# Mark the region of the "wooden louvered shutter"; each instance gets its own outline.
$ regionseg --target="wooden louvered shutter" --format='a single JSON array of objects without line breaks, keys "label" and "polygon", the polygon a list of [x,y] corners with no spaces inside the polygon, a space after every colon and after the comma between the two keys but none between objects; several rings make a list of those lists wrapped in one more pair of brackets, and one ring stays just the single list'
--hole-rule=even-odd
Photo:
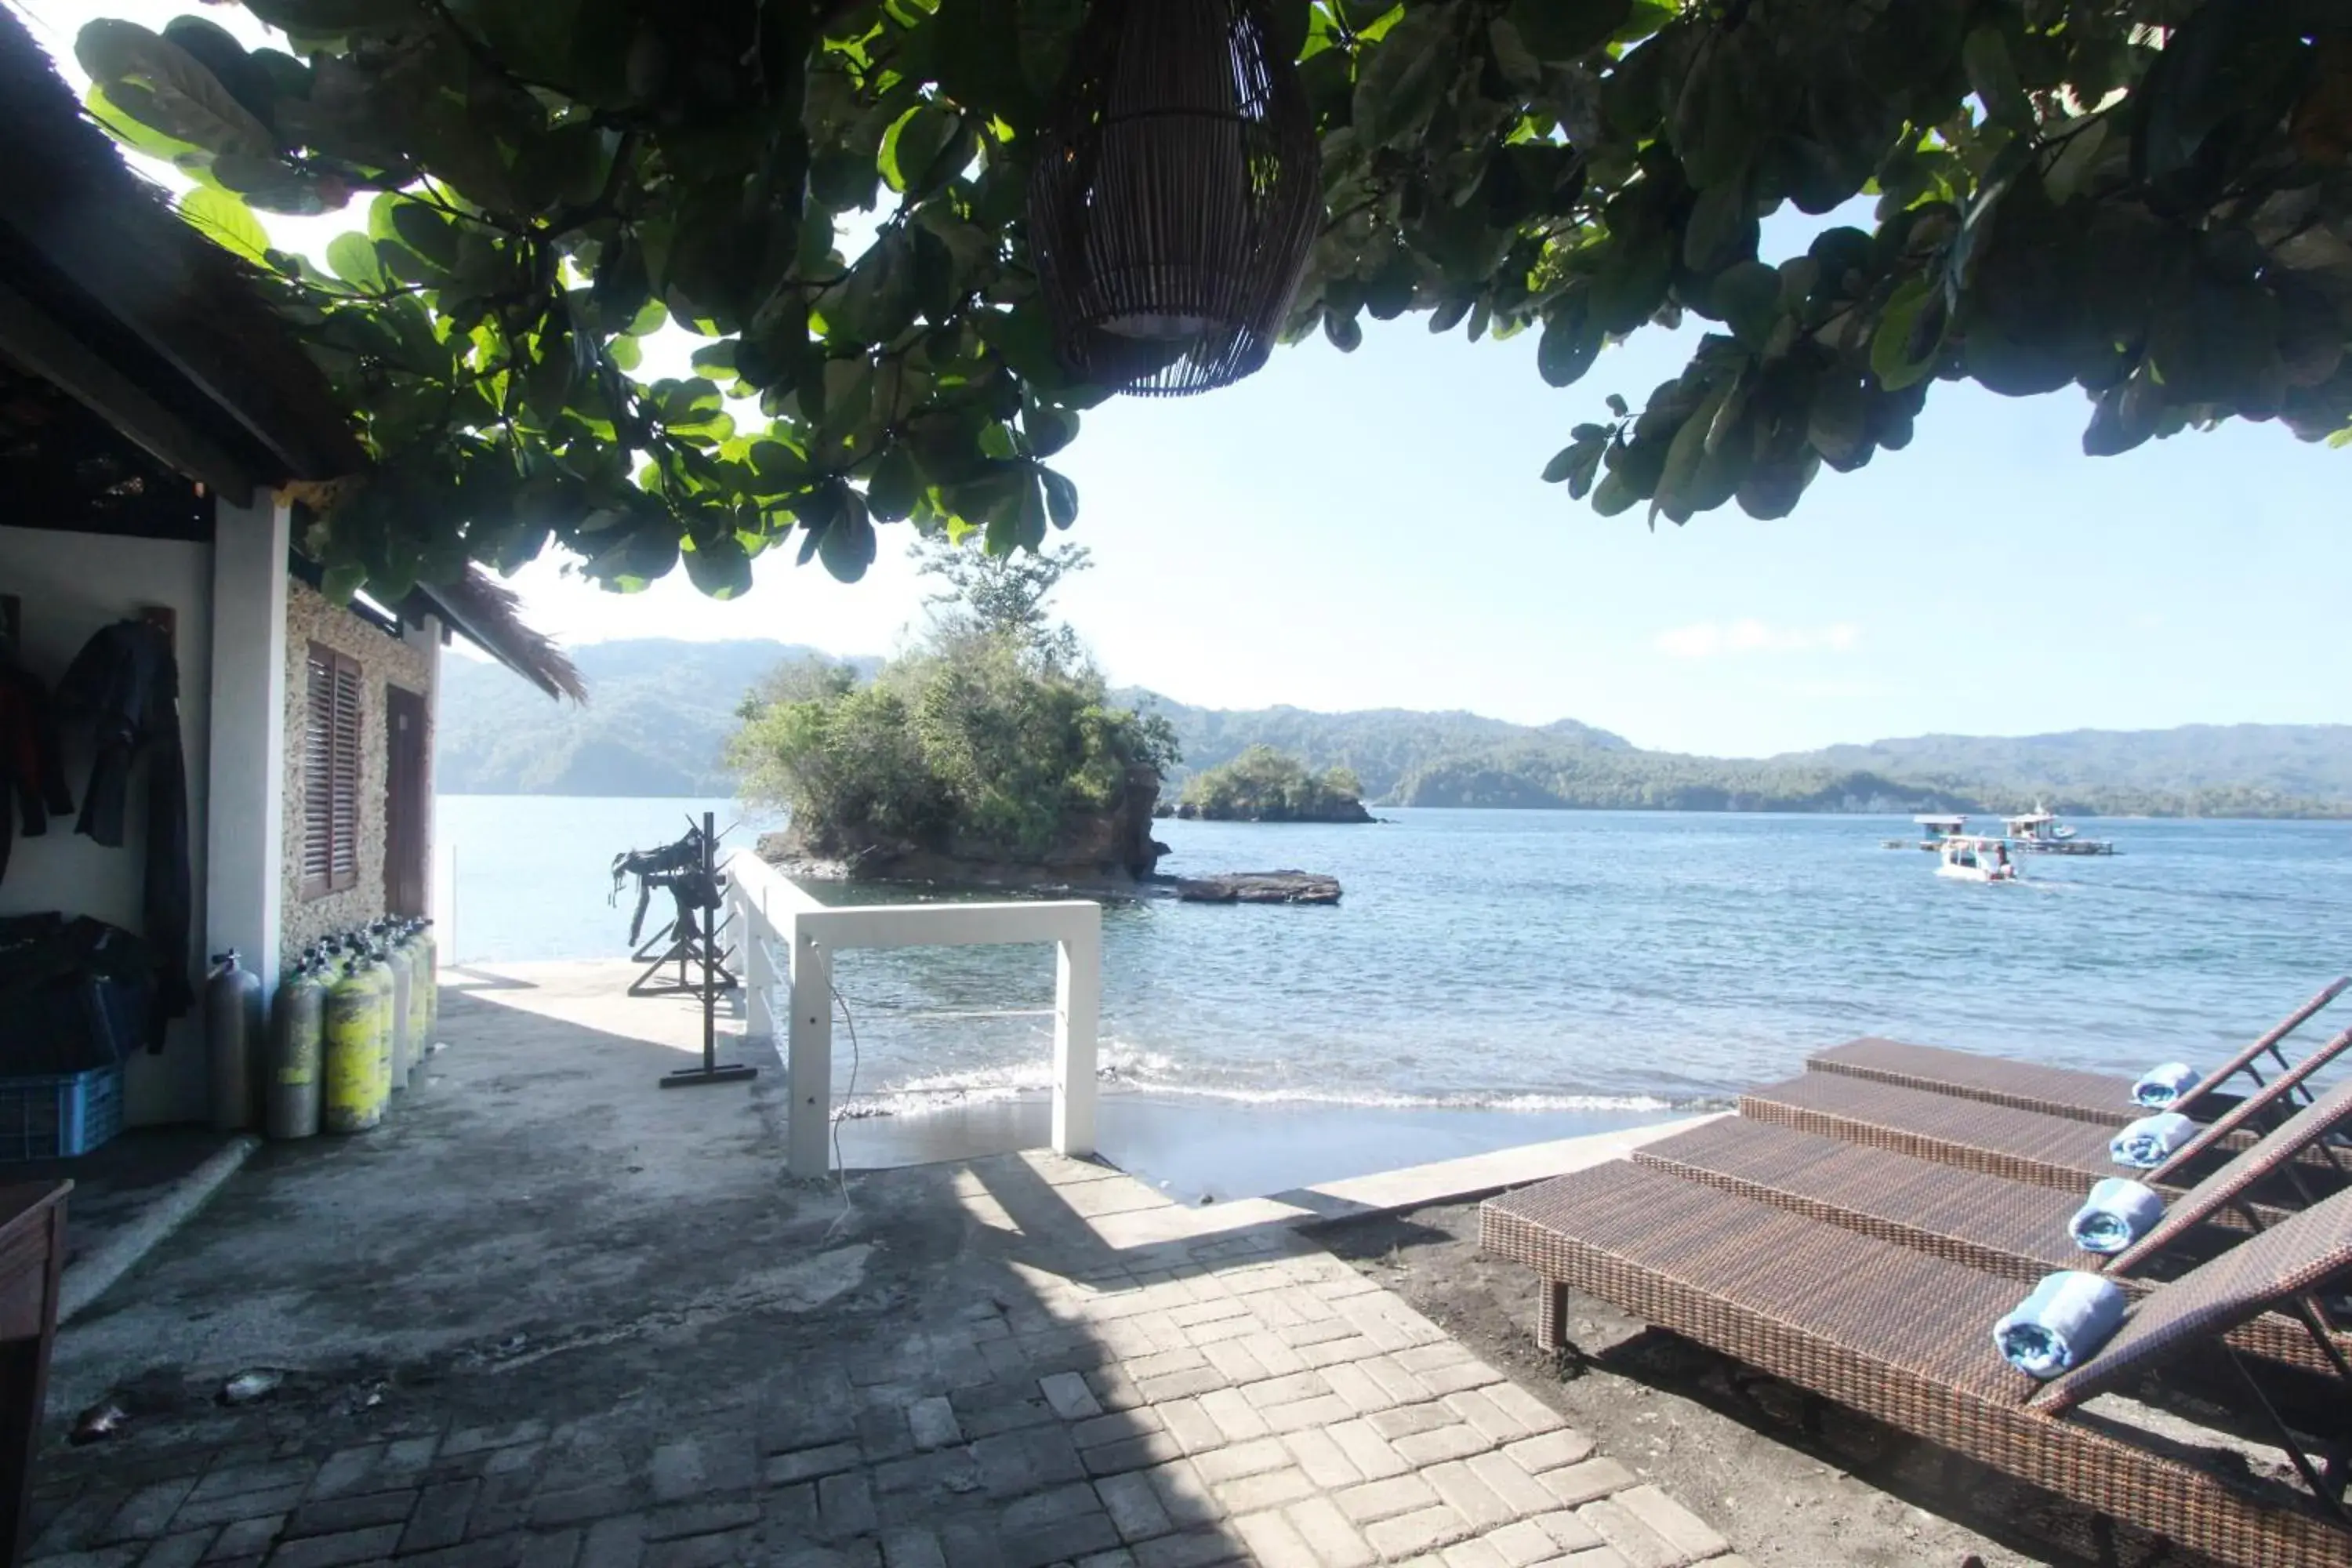
[{"label": "wooden louvered shutter", "polygon": [[352,658],[313,642],[306,658],[306,720],[303,750],[304,779],[304,828],[301,868],[301,897],[310,898],[354,887],[358,880],[359,788],[363,686],[360,667]]},{"label": "wooden louvered shutter", "polygon": [[358,880],[359,797],[362,686],[360,668],[353,660],[338,655],[334,674],[334,717],[332,769],[331,886],[337,892],[355,886]]},{"label": "wooden louvered shutter", "polygon": [[307,900],[331,890],[332,752],[335,654],[314,642],[308,648],[306,663],[306,719],[303,747],[304,811],[300,894]]}]

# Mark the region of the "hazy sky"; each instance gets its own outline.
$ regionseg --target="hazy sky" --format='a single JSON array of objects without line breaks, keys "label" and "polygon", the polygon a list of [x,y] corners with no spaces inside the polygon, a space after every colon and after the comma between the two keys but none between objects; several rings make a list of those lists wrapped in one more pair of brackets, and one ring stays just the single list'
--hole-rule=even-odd
[{"label": "hazy sky", "polygon": [[[1544,463],[1614,390],[1638,405],[1681,365],[1695,335],[1651,332],[1605,354],[1580,387],[1554,392],[1534,372],[1534,337],[1474,345],[1411,319],[1369,328],[1353,356],[1315,339],[1235,388],[1172,403],[1123,398],[1088,415],[1079,440],[1056,461],[1082,492],[1075,539],[1092,546],[1097,567],[1066,590],[1064,608],[1112,678],[1214,706],[1465,708],[1526,722],[1572,716],[1651,746],[1743,754],[1932,731],[2004,733],[2208,721],[2352,722],[2343,630],[2352,547],[2345,501],[2352,458],[2257,425],[2188,435],[2110,460],[2080,456],[2087,404],[2078,392],[2013,401],[1956,384],[1936,386],[1912,447],[1850,476],[1825,471],[1792,518],[1759,524],[1730,509],[1649,532],[1637,512],[1604,521],[1538,479]],[[534,623],[570,643],[633,637],[778,637],[845,653],[888,651],[919,608],[922,592],[885,529],[883,558],[863,584],[845,586],[778,552],[759,563],[753,593],[731,605],[702,600],[679,574],[635,597],[603,594],[544,559],[515,578]],[[87,15],[125,15],[156,26],[184,6],[143,1],[21,0],[38,37],[59,48]],[[1802,231],[1767,227],[1768,256],[1802,245]]]}]

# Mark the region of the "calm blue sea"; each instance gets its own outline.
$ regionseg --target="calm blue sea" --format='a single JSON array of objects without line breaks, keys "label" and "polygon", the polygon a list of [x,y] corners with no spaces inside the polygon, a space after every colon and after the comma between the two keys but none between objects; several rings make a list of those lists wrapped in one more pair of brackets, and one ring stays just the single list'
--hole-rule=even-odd
[{"label": "calm blue sea", "polygon": [[[1340,827],[1163,822],[1171,872],[1302,868],[1338,875],[1347,894],[1336,909],[1208,907],[1152,900],[1106,911],[1105,1056],[1119,1084],[1209,1106],[1387,1106],[1403,1111],[1633,1112],[1703,1103],[1799,1069],[1805,1053],[1868,1032],[2130,1072],[2166,1058],[2207,1059],[2259,1032],[2352,963],[2352,824],[2084,821],[2083,832],[2119,842],[2114,859],[2029,858],[2023,883],[1987,887],[1937,879],[1932,856],[1880,847],[1907,818],[1391,810],[1392,824]],[[612,854],[675,837],[706,805],[730,825],[744,814],[723,802],[444,796],[439,840],[455,850],[460,961],[611,957],[624,952],[628,909],[606,906]],[[1045,948],[844,953],[835,978],[856,1024],[858,1110],[904,1111],[1045,1085],[1052,959]]]}]

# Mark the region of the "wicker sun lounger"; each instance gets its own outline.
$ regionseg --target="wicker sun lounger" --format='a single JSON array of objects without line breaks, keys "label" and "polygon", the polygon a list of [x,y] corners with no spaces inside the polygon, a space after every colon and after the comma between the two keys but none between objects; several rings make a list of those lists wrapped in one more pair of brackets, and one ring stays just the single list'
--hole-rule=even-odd
[{"label": "wicker sun lounger", "polygon": [[[2126,1173],[2175,1192],[2192,1183],[2215,1158],[2252,1147],[2263,1117],[2323,1064],[2306,1058],[2219,1119],[2200,1128],[2190,1142],[2151,1172],[2121,1171],[2109,1153],[2110,1131],[2084,1121],[1838,1074],[1811,1072],[1743,1093],[1738,1107],[1741,1116],[1907,1154],[1916,1158],[2081,1194],[2087,1179]],[[2296,1171],[2323,1193],[2344,1184],[2347,1157],[2322,1139],[2297,1152]]]},{"label": "wicker sun lounger", "polygon": [[1545,1283],[1544,1337],[1563,1343],[1569,1288],[1585,1292],[1801,1386],[2079,1502],[2244,1568],[2340,1568],[2352,1559],[2352,1525],[2292,1434],[2281,1433],[2310,1490],[2256,1478],[2235,1449],[2219,1453],[2174,1431],[2158,1437],[2088,1401],[2280,1304],[2292,1302],[2352,1271],[2352,1192],[2309,1208],[2138,1300],[2111,1342],[2081,1368],[2044,1385],[2009,1367],[1991,1346],[1990,1327],[2022,1294],[2017,1281],[1621,1161],[1492,1199],[1482,1206],[1481,1243],[1488,1252],[1528,1264]]},{"label": "wicker sun lounger", "polygon": [[[1811,1070],[1832,1072],[2115,1127],[2141,1113],[2134,1105],[2129,1079],[1944,1047],[1916,1045],[1870,1036],[1813,1055],[1805,1065]],[[2242,1092],[2263,1087],[2261,1059],[2266,1057],[2282,1071],[2290,1065],[2280,1047],[2285,1037],[2352,986],[2352,976],[2337,978],[2276,1026],[2210,1072],[2173,1108],[2201,1121],[2228,1110]],[[2320,1047],[2332,1055],[2352,1043],[2350,1032]]]},{"label": "wicker sun lounger", "polygon": [[[2029,1284],[2055,1269],[2105,1271],[2135,1295],[2156,1288],[2158,1272],[2170,1273],[2244,1238],[2244,1219],[2234,1208],[2252,1191],[2287,1176],[2298,1150],[2352,1121],[2352,1084],[2347,1082],[2170,1203],[2164,1219],[2134,1247],[2112,1257],[2081,1251],[2068,1236],[2067,1224],[2083,1194],[2018,1183],[1769,1123],[1726,1117],[1633,1152],[1633,1161],[1663,1172]],[[2326,1374],[2336,1370],[2327,1350],[2296,1319],[2268,1312],[2231,1331],[2231,1343],[2252,1353]],[[2329,1325],[2336,1352],[2352,1356],[2352,1337]]]}]

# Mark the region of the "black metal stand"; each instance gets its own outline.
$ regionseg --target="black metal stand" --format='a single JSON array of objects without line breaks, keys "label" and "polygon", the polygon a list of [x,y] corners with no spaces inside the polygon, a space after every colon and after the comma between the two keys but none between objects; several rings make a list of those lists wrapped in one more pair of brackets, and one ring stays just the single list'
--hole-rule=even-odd
[{"label": "black metal stand", "polygon": [[674,921],[666,924],[645,941],[631,955],[633,961],[643,963],[651,963],[657,965],[667,962],[672,955],[671,950],[661,946],[670,936],[677,926]]},{"label": "black metal stand", "polygon": [[[712,910],[699,921],[693,921],[691,910],[682,910],[678,924],[686,929],[679,942],[680,950],[695,946],[697,932],[700,931],[699,955],[702,970],[700,989],[703,1035],[703,1060],[698,1068],[682,1069],[664,1075],[659,1081],[662,1089],[747,1080],[758,1076],[756,1067],[740,1063],[721,1064],[716,1060],[715,1007],[718,978],[723,973],[717,950],[717,923]],[[715,815],[707,812],[703,817],[702,853],[705,886],[715,886]],[[686,956],[682,951],[679,958],[681,984],[685,979]],[[729,974],[725,982],[731,990],[737,982]]]},{"label": "black metal stand", "polygon": [[[719,948],[716,924],[707,932],[704,928],[709,918],[689,909],[682,910],[678,920],[651,939],[632,956],[648,966],[628,988],[628,994],[638,997],[700,994],[709,979],[719,990],[732,991],[740,983],[727,967],[729,953]],[[667,949],[656,955],[650,951],[666,934],[673,937]],[[689,965],[698,965],[707,972],[704,980],[689,975]],[[677,966],[675,979],[662,978],[662,971],[673,963]]]}]

